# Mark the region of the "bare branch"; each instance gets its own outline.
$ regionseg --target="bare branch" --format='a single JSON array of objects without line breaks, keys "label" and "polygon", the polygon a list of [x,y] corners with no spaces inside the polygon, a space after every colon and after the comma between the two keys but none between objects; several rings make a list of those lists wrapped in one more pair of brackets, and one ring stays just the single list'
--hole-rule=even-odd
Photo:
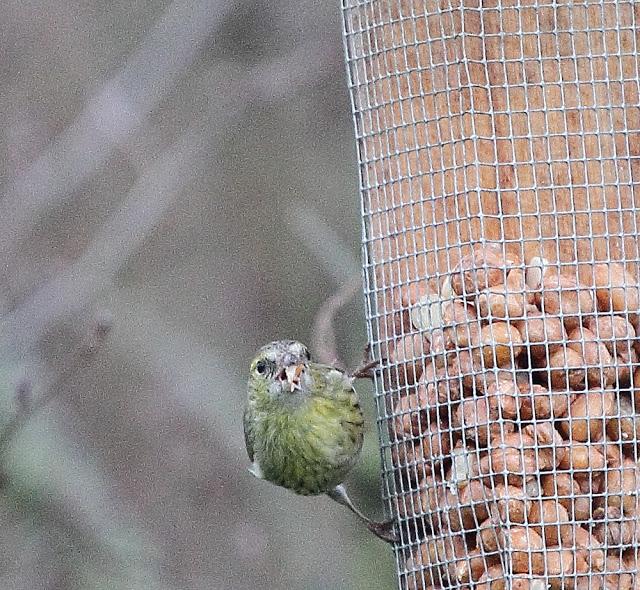
[{"label": "bare branch", "polygon": [[62,368],[47,385],[45,389],[37,399],[31,399],[31,384],[25,381],[18,385],[16,393],[17,409],[16,413],[0,431],[0,453],[5,451],[9,443],[26,423],[37,413],[58,396],[65,383],[81,369],[85,367],[95,355],[104,342],[111,328],[111,314],[105,314],[95,320],[87,335],[79,345],[69,353],[63,363]]},{"label": "bare branch", "polygon": [[[34,291],[28,299],[6,317],[6,331],[21,348],[28,348],[34,344],[48,326],[79,311],[106,286],[179,198],[182,191],[214,158],[218,138],[242,115],[256,92],[261,93],[260,71],[251,71],[240,81],[226,89],[227,93],[211,103],[211,110],[192,123],[191,127],[172,145],[142,170],[137,181],[119,208],[97,233],[83,254],[76,262]],[[328,246],[321,255],[321,241],[332,245],[335,254],[332,258],[344,261],[340,269],[334,276],[339,284],[354,273],[347,270],[357,267],[357,262],[347,247],[315,212],[298,213],[296,225],[298,232],[305,235],[309,246],[315,249],[315,253],[325,260]],[[0,232],[6,220],[5,216],[0,216]],[[292,60],[298,59],[299,55],[295,51],[291,56]],[[245,96],[245,101],[238,101],[237,96]],[[271,85],[275,87],[283,81],[279,80]],[[279,62],[283,68],[290,62]],[[3,237],[0,233],[0,251]],[[77,145],[71,152],[78,151]]]},{"label": "bare branch", "polygon": [[83,254],[77,261],[38,289],[12,313],[6,316],[8,332],[19,346],[27,348],[34,344],[50,325],[81,311],[110,281],[163,218],[167,211],[181,195],[184,187],[196,177],[196,173],[205,165],[206,155],[209,144],[200,131],[192,128],[145,169],[121,206],[101,228]]},{"label": "bare branch", "polygon": [[44,210],[68,197],[104,164],[119,144],[142,125],[177,79],[195,60],[203,44],[220,25],[236,4],[230,0],[175,0],[164,12],[155,26],[120,71],[103,84],[78,117],[47,149],[38,159],[4,189],[4,197],[0,198],[3,214],[0,218],[0,249],[5,255],[13,250],[17,241],[31,231]]},{"label": "bare branch", "polygon": [[339,310],[352,300],[361,287],[361,275],[353,276],[353,277],[335,293],[325,301],[316,314],[312,331],[312,348],[320,362],[344,368],[344,364],[340,361],[337,350],[336,337],[333,322]]},{"label": "bare branch", "polygon": [[345,369],[344,363],[339,359],[333,322],[339,310],[353,299],[362,286],[362,278],[359,272],[359,264],[348,244],[344,242],[333,228],[307,203],[297,202],[288,208],[286,218],[289,226],[307,248],[323,266],[339,287],[337,291],[325,301],[316,314],[312,331],[312,347],[317,357],[321,362]]},{"label": "bare branch", "polygon": [[22,414],[29,412],[32,406],[33,402],[32,396],[33,392],[33,387],[31,381],[27,379],[22,379],[16,387],[15,398],[17,409],[17,413]]}]

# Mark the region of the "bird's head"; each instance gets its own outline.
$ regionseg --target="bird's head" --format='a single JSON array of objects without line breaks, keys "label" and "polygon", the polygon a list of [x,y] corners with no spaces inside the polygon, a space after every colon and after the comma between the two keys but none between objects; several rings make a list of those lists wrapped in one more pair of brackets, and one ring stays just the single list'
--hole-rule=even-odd
[{"label": "bird's head", "polygon": [[299,342],[291,340],[281,340],[272,342],[264,346],[259,350],[250,367],[250,381],[262,389],[266,386],[267,391],[271,396],[276,398],[284,396],[289,397],[307,390],[308,374],[308,364],[310,360],[310,355],[306,346]]}]

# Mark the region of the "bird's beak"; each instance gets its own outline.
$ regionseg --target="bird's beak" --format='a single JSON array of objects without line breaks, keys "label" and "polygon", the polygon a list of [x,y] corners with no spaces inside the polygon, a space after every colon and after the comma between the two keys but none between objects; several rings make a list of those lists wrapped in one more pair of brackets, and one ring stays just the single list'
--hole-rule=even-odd
[{"label": "bird's beak", "polygon": [[284,373],[285,371],[286,378],[290,388],[290,392],[293,393],[296,389],[301,390],[300,381],[300,377],[304,367],[301,363],[297,365],[291,365],[285,368]]}]

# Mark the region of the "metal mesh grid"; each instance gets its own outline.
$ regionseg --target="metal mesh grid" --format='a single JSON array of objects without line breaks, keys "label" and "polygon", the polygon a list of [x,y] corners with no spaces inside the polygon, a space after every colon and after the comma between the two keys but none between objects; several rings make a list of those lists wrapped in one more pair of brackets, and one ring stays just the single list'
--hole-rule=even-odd
[{"label": "metal mesh grid", "polygon": [[638,248],[640,160],[639,5],[631,1],[561,2],[442,0],[343,0],[344,36],[359,158],[363,217],[363,252],[369,335],[375,357],[383,360],[383,376],[376,385],[386,499],[391,513],[399,519],[401,540],[396,549],[400,587],[412,589],[467,587],[542,589],[640,587],[635,547],[639,544],[640,434],[640,374],[638,365]]}]

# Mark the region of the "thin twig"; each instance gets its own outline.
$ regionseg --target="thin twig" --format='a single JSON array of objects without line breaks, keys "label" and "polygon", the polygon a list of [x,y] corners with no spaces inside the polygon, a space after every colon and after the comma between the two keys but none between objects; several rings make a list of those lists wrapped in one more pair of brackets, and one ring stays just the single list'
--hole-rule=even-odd
[{"label": "thin twig", "polygon": [[15,399],[18,413],[25,413],[29,411],[33,403],[32,395],[33,393],[33,389],[31,381],[27,379],[23,379],[17,384],[15,395]]},{"label": "thin twig", "polygon": [[323,363],[344,368],[344,364],[340,361],[337,351],[337,347],[335,331],[333,324],[336,315],[341,308],[351,301],[361,287],[361,276],[357,275],[347,282],[335,293],[325,301],[316,314],[312,331],[312,347],[318,359]]},{"label": "thin twig", "polygon": [[86,366],[104,342],[111,328],[111,317],[107,313],[96,320],[91,327],[87,335],[79,345],[67,355],[62,368],[55,376],[38,398],[31,400],[31,382],[24,381],[18,385],[16,392],[17,411],[9,421],[0,431],[0,453],[4,452],[9,444],[20,430],[29,420],[58,396],[64,384],[78,371]]}]

